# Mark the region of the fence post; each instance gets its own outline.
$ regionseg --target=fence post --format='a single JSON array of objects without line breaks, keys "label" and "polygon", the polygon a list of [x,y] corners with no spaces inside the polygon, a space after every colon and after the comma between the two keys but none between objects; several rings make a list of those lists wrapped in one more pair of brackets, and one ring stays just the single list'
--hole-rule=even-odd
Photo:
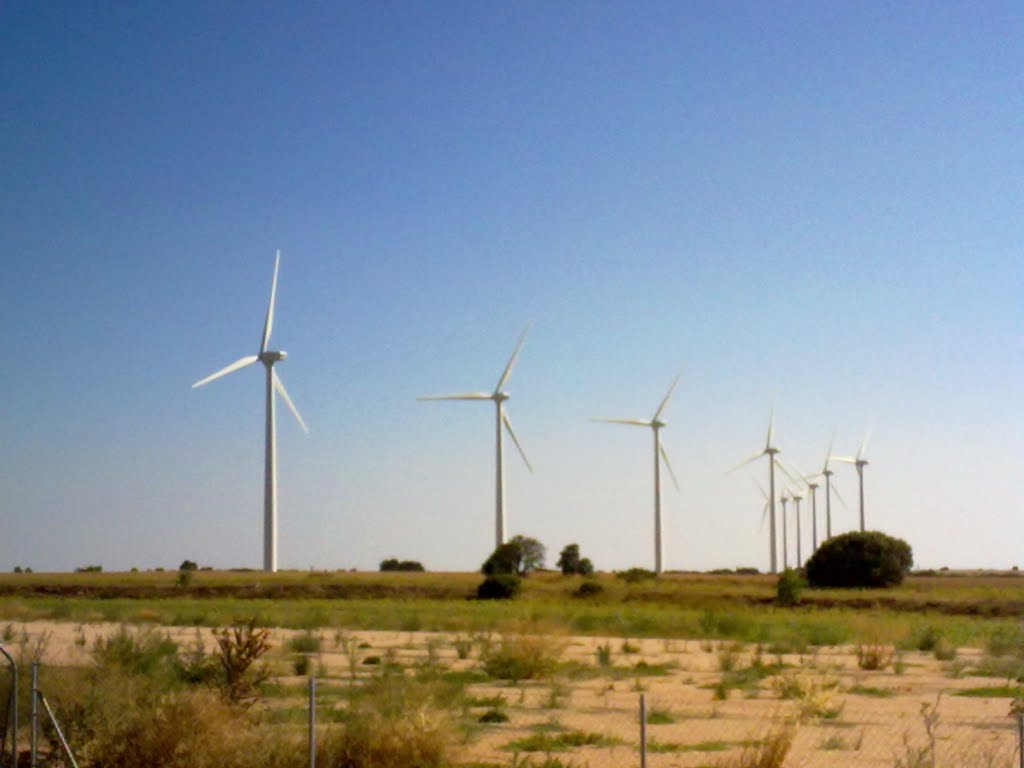
[{"label": "fence post", "polygon": [[38,693],[38,662],[33,662],[31,669],[31,693],[30,697],[31,717],[31,721],[30,764],[30,768],[36,768],[37,762],[38,738],[38,703],[37,699]]},{"label": "fence post", "polygon": [[1018,738],[1018,752],[1020,768],[1024,768],[1024,707],[1017,714]]},{"label": "fence post", "polygon": [[647,748],[646,725],[647,715],[645,694],[641,692],[640,697],[640,764],[641,768],[646,768],[647,762]]},{"label": "fence post", "polygon": [[316,681],[315,676],[309,676],[309,732],[308,736],[309,742],[309,764],[310,768],[315,768],[316,758]]},{"label": "fence post", "polygon": [[11,668],[12,681],[10,710],[12,727],[11,734],[12,739],[11,758],[11,768],[17,768],[17,757],[18,759],[17,746],[18,713],[17,709],[18,699],[18,681],[17,666],[14,660],[2,645],[0,645],[0,652],[7,660]]},{"label": "fence post", "polygon": [[72,768],[79,768],[68,743],[58,722],[50,706],[42,692],[38,692],[38,696],[41,701],[56,735],[60,746],[64,754],[65,758]]}]

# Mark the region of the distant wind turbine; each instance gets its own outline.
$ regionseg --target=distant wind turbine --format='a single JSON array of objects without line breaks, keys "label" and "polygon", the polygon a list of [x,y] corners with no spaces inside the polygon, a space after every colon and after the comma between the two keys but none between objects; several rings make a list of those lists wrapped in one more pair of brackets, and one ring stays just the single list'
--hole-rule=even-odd
[{"label": "distant wind turbine", "polygon": [[791,498],[794,503],[795,509],[796,531],[796,567],[799,568],[803,565],[802,553],[800,507],[801,502],[804,497],[803,493],[799,492],[791,491]]},{"label": "distant wind turbine", "polygon": [[531,474],[533,470],[504,410],[504,403],[511,396],[502,390],[511,374],[530,327],[529,323],[521,334],[517,344],[503,371],[493,392],[489,393],[480,392],[417,397],[420,401],[439,400],[489,400],[494,402],[496,407],[496,475],[495,548],[505,543],[506,535],[505,489],[503,459],[503,434],[506,429]]},{"label": "distant wind turbine", "polygon": [[855,465],[858,476],[859,486],[859,503],[860,531],[865,531],[864,485],[863,473],[863,469],[869,462],[866,457],[867,447],[870,437],[870,429],[865,437],[855,457],[831,457],[836,460]]},{"label": "distant wind turbine", "polygon": [[224,376],[258,362],[262,362],[265,366],[266,378],[265,400],[266,404],[265,429],[264,525],[264,571],[271,572],[277,571],[277,524],[275,391],[280,395],[304,431],[309,431],[273,367],[275,363],[284,360],[287,355],[285,351],[272,351],[268,349],[273,324],[280,251],[275,256],[273,280],[259,354],[244,357],[192,385],[193,390]]},{"label": "distant wind turbine", "polygon": [[597,418],[591,421],[648,427],[652,429],[654,442],[654,494],[655,572],[660,574],[663,570],[663,554],[660,465],[663,459],[675,486],[678,490],[677,479],[669,461],[667,453],[660,439],[659,430],[667,425],[661,420],[661,416],[671,397],[680,377],[678,374],[653,416],[650,420],[637,419]]},{"label": "distant wind turbine", "polygon": [[782,528],[783,550],[783,570],[788,569],[788,542],[787,519],[787,505],[790,500],[787,491],[783,490],[780,499],[782,506]]},{"label": "distant wind turbine", "polygon": [[730,470],[730,473],[766,455],[769,457],[769,494],[770,538],[770,566],[772,575],[777,573],[777,530],[775,496],[775,469],[777,465],[791,480],[796,481],[780,461],[776,459],[776,455],[780,453],[780,449],[773,445],[774,433],[774,418],[773,410],[770,414],[768,430],[764,449],[745,460]]}]

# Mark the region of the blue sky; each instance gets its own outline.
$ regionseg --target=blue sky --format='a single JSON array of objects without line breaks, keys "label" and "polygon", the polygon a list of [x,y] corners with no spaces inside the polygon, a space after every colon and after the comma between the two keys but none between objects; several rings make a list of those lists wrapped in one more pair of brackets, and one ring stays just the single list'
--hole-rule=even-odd
[{"label": "blue sky", "polygon": [[[538,536],[554,556],[572,540],[603,569],[652,564],[651,451],[647,433],[588,422],[590,416],[650,417],[677,371],[684,371],[662,433],[682,489],[664,488],[668,568],[767,567],[767,531],[759,530],[760,500],[748,476],[724,472],[760,446],[773,404],[783,456],[808,471],[820,465],[834,430],[837,452],[852,453],[873,425],[866,480],[868,525],[909,539],[920,566],[1007,567],[1019,562],[1024,526],[1018,459],[1023,454],[1024,228],[1024,8],[1018,3],[459,3],[100,3],[4,4],[0,11],[0,229],[4,237],[0,298],[7,345],[0,381],[5,403],[0,455],[0,568],[173,567],[186,557],[217,566],[258,566],[262,555],[262,378],[250,369],[193,392],[190,383],[258,347],[275,249],[283,250],[274,345],[290,354],[278,370],[313,432],[307,437],[279,411],[280,559],[283,568],[373,568],[385,556],[420,559],[433,570],[475,568],[493,540],[493,415],[487,403],[417,403],[416,395],[492,388],[523,326],[535,321],[510,384],[509,414],[537,472],[508,455],[509,532]],[[855,473],[840,466],[837,530],[856,524]]]}]

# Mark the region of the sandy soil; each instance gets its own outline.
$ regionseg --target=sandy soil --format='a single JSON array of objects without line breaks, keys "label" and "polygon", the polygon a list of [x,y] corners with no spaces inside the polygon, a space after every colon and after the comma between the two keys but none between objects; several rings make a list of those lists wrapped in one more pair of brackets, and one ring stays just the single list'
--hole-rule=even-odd
[{"label": "sandy soil", "polygon": [[[775,655],[761,648],[761,662],[785,666],[750,690],[730,690],[725,700],[714,689],[723,676],[722,665],[744,670],[754,662],[758,648],[718,642],[630,638],[624,651],[624,638],[566,637],[557,640],[564,645],[562,661],[575,661],[577,672],[559,675],[553,680],[514,683],[471,683],[467,689],[475,698],[502,697],[510,722],[480,726],[457,751],[464,762],[511,764],[511,742],[543,730],[553,734],[577,731],[602,737],[603,745],[577,747],[559,755],[566,765],[605,768],[639,764],[639,700],[642,692],[654,721],[647,726],[650,768],[725,766],[773,732],[799,720],[786,766],[855,766],[892,768],[910,752],[934,746],[940,766],[1013,766],[1016,734],[1008,698],[956,696],[958,690],[1005,685],[1005,680],[953,675],[979,658],[979,651],[961,649],[955,662],[939,662],[930,654],[911,652],[898,655],[883,669],[869,672],[858,667],[856,647],[821,647],[812,653]],[[389,657],[406,667],[432,659],[449,670],[471,670],[479,667],[480,637],[467,658],[459,659],[455,643],[459,636],[443,633],[320,631],[321,651],[313,658],[321,689],[347,685],[351,666],[345,645],[354,650],[358,677],[372,674],[375,667],[364,663],[369,656]],[[44,665],[90,664],[89,651],[97,638],[117,631],[121,625],[35,622],[8,624],[9,646],[42,639]],[[272,629],[270,662],[282,683],[302,683],[293,673],[294,654],[287,642],[300,631]],[[158,628],[187,648],[199,640],[209,651],[215,646],[210,629]],[[922,708],[936,707],[932,740],[928,735]],[[598,666],[598,647],[610,647],[612,669]],[[662,667],[660,675],[646,674],[639,662]],[[473,708],[476,717],[488,707]]]}]

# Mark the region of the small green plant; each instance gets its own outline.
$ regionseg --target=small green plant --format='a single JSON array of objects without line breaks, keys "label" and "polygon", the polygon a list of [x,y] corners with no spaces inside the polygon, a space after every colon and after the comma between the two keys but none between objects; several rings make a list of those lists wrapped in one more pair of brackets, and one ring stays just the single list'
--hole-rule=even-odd
[{"label": "small green plant", "polygon": [[[623,640],[620,650],[622,654],[635,654],[640,652],[640,647],[632,643],[628,640]],[[668,652],[668,649],[665,650]]]},{"label": "small green plant", "polygon": [[288,645],[291,650],[297,653],[316,653],[320,651],[322,646],[322,640],[319,635],[307,630],[307,631],[301,634],[293,636],[289,641]]},{"label": "small green plant", "polygon": [[469,636],[460,635],[453,640],[453,645],[458,659],[463,660],[468,659],[473,647],[473,639]]},{"label": "small green plant", "polygon": [[495,707],[488,709],[479,716],[478,722],[491,724],[500,723],[504,723],[509,721],[509,717],[503,708]]},{"label": "small green plant", "polygon": [[481,657],[482,665],[486,673],[494,678],[514,681],[536,679],[548,676],[555,670],[564,648],[564,643],[561,638],[548,635],[520,634],[504,635],[500,643],[489,648]]},{"label": "small green plant", "polygon": [[779,606],[792,607],[800,603],[802,593],[807,584],[799,571],[788,567],[780,574],[776,586],[776,601]]},{"label": "small green plant", "polygon": [[870,643],[857,646],[857,662],[860,669],[868,671],[873,671],[882,670],[889,666],[893,661],[894,655],[893,649],[887,645],[876,643]]},{"label": "small green plant", "polygon": [[729,759],[719,764],[719,768],[782,768],[792,746],[796,730],[791,725],[785,725],[770,733],[762,740],[745,746],[742,752],[738,757]]},{"label": "small green plant", "polygon": [[933,653],[936,660],[943,661],[951,661],[955,659],[958,653],[957,648],[948,641],[940,637],[933,649]]},{"label": "small green plant", "polygon": [[678,720],[669,708],[653,706],[647,711],[646,722],[651,725],[662,725],[675,723]]},{"label": "small green plant", "polygon": [[612,666],[612,650],[609,643],[599,644],[596,650],[597,665],[603,668],[608,668]]},{"label": "small green plant", "polygon": [[293,660],[293,670],[295,675],[302,676],[308,675],[311,667],[310,657],[305,655],[298,655]]}]

